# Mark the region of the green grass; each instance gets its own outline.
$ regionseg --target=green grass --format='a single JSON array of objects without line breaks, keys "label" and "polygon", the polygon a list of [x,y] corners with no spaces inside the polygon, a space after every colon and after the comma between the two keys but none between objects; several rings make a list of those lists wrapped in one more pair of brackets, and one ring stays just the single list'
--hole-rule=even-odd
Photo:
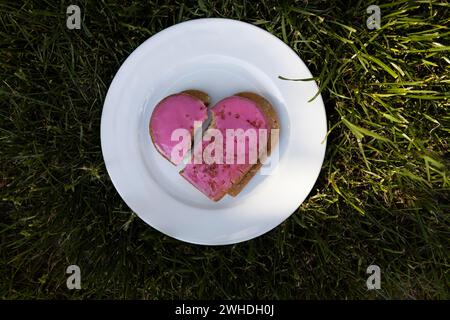
[{"label": "green grass", "polygon": [[[390,298],[411,299],[426,298],[449,299],[450,180],[449,123],[450,53],[449,4],[445,1],[356,1],[351,5],[346,1],[197,1],[168,3],[161,1],[49,1],[0,2],[0,154],[1,166],[0,189],[0,299],[41,298],[312,298],[365,299]],[[186,244],[169,238],[147,226],[121,200],[108,177],[101,155],[99,132],[101,110],[107,89],[116,71],[129,54],[146,39],[164,28],[182,21],[204,17],[227,17],[250,22],[276,35],[292,47],[306,63],[319,83],[327,110],[329,131],[327,151],[321,174],[309,197],[286,222],[262,237],[240,244],[221,247],[205,247]],[[71,264],[79,264],[82,274],[82,291],[67,291],[65,268]],[[81,30],[67,30],[65,10],[69,4],[80,4],[83,22]],[[381,291],[368,291],[366,287],[366,268],[371,264],[378,264],[382,270]],[[367,30],[368,4],[379,4],[381,8],[381,30]]]}]

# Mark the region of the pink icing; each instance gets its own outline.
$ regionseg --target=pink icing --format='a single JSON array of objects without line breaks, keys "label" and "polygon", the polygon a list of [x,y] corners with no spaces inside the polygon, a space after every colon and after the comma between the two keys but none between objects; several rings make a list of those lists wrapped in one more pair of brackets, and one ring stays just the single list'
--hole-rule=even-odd
[{"label": "pink icing", "polygon": [[[180,93],[169,96],[160,101],[155,108],[152,114],[150,122],[150,126],[152,133],[153,142],[160,152],[170,160],[173,147],[179,143],[179,141],[171,141],[172,132],[179,128],[187,129],[193,136],[194,121],[203,121],[207,119],[207,108],[204,103],[200,100],[187,94]],[[177,161],[171,161],[176,164],[180,164],[181,160]]]},{"label": "pink icing", "polygon": [[[225,157],[222,164],[209,164],[203,163],[199,164],[189,163],[181,173],[181,174],[198,189],[211,199],[216,200],[220,199],[222,195],[252,167],[254,163],[248,163],[248,145],[246,144],[245,151],[246,159],[244,164],[225,164]],[[250,128],[259,129],[261,128],[268,129],[268,123],[264,115],[253,100],[237,96],[233,96],[222,100],[216,104],[212,110],[215,128],[220,130],[224,138],[224,156],[226,156],[226,149],[225,145],[226,129],[243,129],[244,131]],[[235,159],[236,157],[237,144],[235,141]],[[207,145],[210,142],[203,142],[203,146]]]}]

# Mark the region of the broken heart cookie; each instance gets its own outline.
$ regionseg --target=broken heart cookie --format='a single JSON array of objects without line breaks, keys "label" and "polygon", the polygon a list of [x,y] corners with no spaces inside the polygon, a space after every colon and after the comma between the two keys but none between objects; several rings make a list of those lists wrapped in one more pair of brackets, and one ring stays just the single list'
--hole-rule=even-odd
[{"label": "broken heart cookie", "polygon": [[[240,193],[247,184],[258,171],[262,165],[262,160],[270,155],[272,147],[276,145],[277,141],[271,140],[271,130],[279,130],[279,122],[276,112],[270,103],[260,95],[249,92],[242,92],[226,98],[220,101],[211,108],[211,122],[204,137],[209,136],[209,141],[203,139],[201,143],[196,146],[190,162],[183,169],[180,174],[195,187],[213,201],[219,201],[224,195],[229,194],[235,196]],[[189,107],[195,113],[188,118],[202,118],[195,107]],[[165,132],[164,136],[170,138],[169,130],[177,127],[170,124],[169,128],[161,130]],[[200,150],[200,162],[195,161],[198,150]],[[174,148],[178,142],[169,145]],[[187,109],[180,108],[186,113]],[[189,124],[183,123],[189,128]],[[152,132],[152,121],[150,125]]]}]

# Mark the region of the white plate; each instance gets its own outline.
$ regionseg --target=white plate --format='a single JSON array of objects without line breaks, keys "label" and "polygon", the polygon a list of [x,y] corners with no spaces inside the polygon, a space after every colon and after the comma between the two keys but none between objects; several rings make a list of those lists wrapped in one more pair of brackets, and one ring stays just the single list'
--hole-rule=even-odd
[{"label": "white plate", "polygon": [[[152,227],[174,238],[191,243],[214,245],[232,244],[256,237],[274,228],[291,215],[304,200],[314,185],[319,174],[325,153],[326,119],[325,109],[320,95],[311,102],[307,101],[317,93],[318,88],[314,81],[282,81],[279,76],[290,78],[312,78],[311,73],[296,53],[275,36],[253,25],[229,19],[199,19],[178,24],[161,31],[143,43],[126,59],[111,83],[104,105],[101,122],[101,142],[105,165],[115,187],[127,205]],[[280,135],[279,164],[270,176],[257,174],[237,197],[226,196],[216,203],[208,199],[178,174],[180,168],[172,165],[157,152],[151,141],[148,131],[148,123],[155,104],[167,95],[191,88],[203,90],[211,96],[212,104],[239,91],[252,91],[267,97],[277,110],[281,126]]]}]

